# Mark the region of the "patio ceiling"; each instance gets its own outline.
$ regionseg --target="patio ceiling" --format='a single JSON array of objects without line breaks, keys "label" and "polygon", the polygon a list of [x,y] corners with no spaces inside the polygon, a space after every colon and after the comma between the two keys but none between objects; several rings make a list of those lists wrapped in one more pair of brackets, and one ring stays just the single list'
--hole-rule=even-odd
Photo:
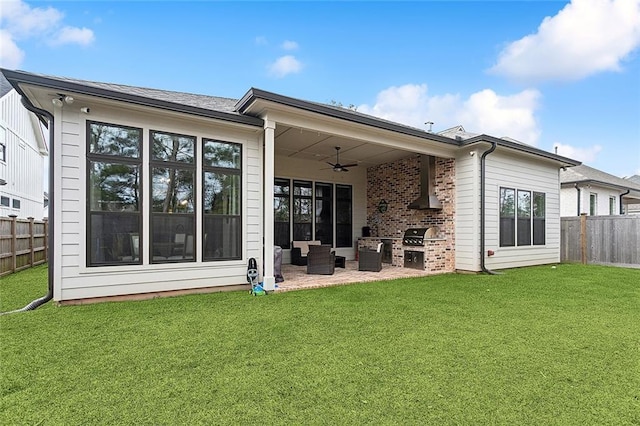
[{"label": "patio ceiling", "polygon": [[335,163],[336,157],[336,146],[340,146],[340,164],[356,163],[360,166],[369,167],[393,161],[410,156],[412,152],[381,145],[307,129],[303,129],[279,124],[276,128],[275,135],[275,151],[276,155],[297,159],[302,159],[314,161]]}]

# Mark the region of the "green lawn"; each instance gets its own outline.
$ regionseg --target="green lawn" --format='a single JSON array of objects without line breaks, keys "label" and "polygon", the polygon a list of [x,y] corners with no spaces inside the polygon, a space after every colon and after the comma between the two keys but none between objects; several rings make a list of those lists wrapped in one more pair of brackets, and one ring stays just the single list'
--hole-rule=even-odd
[{"label": "green lawn", "polygon": [[[425,424],[640,425],[640,270],[598,266],[558,265],[510,270],[501,275],[449,275],[345,286],[253,297],[244,291],[130,302],[58,307],[48,304],[32,312],[0,316],[0,425],[50,425],[127,424],[169,425],[184,424],[385,424],[418,425]],[[0,284],[0,310],[16,309],[46,293],[46,269],[41,267],[4,278]]]}]

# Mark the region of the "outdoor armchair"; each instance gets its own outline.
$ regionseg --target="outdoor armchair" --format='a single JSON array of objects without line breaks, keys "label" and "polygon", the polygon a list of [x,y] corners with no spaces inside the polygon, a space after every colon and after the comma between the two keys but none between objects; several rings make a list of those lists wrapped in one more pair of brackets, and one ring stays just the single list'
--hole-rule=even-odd
[{"label": "outdoor armchair", "polygon": [[370,271],[377,272],[381,271],[382,267],[382,255],[383,257],[382,248],[383,244],[379,242],[377,249],[373,249],[363,248],[359,249],[358,257],[359,259],[359,271]]},{"label": "outdoor armchair", "polygon": [[335,252],[331,251],[331,247],[327,245],[313,245],[309,247],[309,251],[307,257],[307,274],[312,274],[333,275],[335,268]]}]

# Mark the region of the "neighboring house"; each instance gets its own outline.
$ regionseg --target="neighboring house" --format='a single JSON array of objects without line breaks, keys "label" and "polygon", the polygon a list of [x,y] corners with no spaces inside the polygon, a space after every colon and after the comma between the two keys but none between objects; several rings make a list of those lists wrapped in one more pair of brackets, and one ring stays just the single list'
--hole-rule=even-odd
[{"label": "neighboring house", "polygon": [[[640,202],[631,202],[624,206],[625,212],[627,214],[640,214]],[[638,186],[640,186],[640,175],[632,175],[634,176],[627,177],[624,179],[629,181]]]},{"label": "neighboring house", "polygon": [[338,255],[354,260],[358,246],[371,242],[360,237],[363,226],[374,229],[373,238],[393,240],[393,265],[405,254],[401,236],[409,228],[430,227],[439,231],[423,246],[410,249],[424,253],[423,269],[433,272],[477,271],[560,262],[560,198],[558,170],[579,162],[528,146],[484,135],[459,140],[337,107],[293,98],[252,88],[239,100],[55,77],[2,69],[9,82],[45,117],[53,117],[49,130],[53,176],[50,217],[54,251],[51,257],[53,298],[60,301],[183,290],[217,290],[246,283],[247,261],[256,257],[266,289],[274,289],[274,245],[282,247],[287,262],[292,240],[318,240],[333,247]]},{"label": "neighboring house", "polygon": [[5,78],[0,73],[0,216],[16,215],[20,218],[32,217],[39,220],[43,218],[43,170],[44,162],[43,157],[47,155],[47,148],[39,120],[22,105],[20,95],[16,92]]},{"label": "neighboring house", "polygon": [[560,173],[561,189],[561,217],[578,216],[583,213],[591,216],[614,215],[625,214],[625,206],[632,204],[640,204],[640,184],[601,171],[585,165],[562,169]]}]

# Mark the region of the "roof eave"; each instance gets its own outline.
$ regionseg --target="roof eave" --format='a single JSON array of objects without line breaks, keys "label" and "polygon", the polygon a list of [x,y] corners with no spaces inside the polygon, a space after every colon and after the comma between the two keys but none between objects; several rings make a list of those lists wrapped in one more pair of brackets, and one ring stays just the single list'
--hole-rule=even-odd
[{"label": "roof eave", "polygon": [[261,100],[299,109],[318,114],[351,122],[394,132],[430,140],[458,147],[459,142],[451,138],[432,133],[427,132],[400,124],[377,119],[373,117],[362,114],[357,114],[347,110],[342,110],[339,108],[334,108],[320,104],[289,97],[255,88],[251,88],[236,104],[236,111],[244,115],[255,102]]},{"label": "roof eave", "polygon": [[145,97],[84,85],[78,83],[63,81],[52,78],[32,74],[19,71],[0,69],[10,83],[22,96],[27,96],[19,85],[23,84],[36,86],[64,92],[65,91],[112,100],[126,102],[142,106],[157,108],[170,111],[184,113],[204,117],[254,126],[263,126],[263,122],[260,118],[247,115],[234,114],[203,108]]},{"label": "roof eave", "polygon": [[469,139],[463,140],[460,144],[460,146],[466,146],[478,143],[495,143],[500,146],[535,155],[559,162],[565,166],[577,166],[581,164],[581,162],[533,147],[516,143],[484,134]]}]

